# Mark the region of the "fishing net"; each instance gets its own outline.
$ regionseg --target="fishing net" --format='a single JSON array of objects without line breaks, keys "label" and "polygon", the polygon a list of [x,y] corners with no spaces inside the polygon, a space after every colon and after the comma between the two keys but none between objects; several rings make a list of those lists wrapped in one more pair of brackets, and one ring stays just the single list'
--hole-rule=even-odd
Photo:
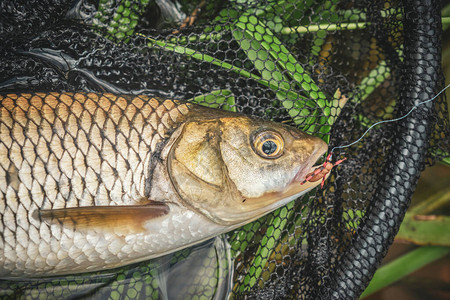
[{"label": "fishing net", "polygon": [[[416,103],[432,98],[442,87],[440,2],[433,0],[376,1],[336,0],[197,1],[177,0],[87,0],[73,1],[1,1],[0,6],[0,93],[67,91],[111,92],[118,94],[141,94],[192,101],[203,105],[261,117],[294,126],[323,139],[332,147],[347,144],[359,138],[372,123],[405,115]],[[347,161],[334,169],[324,188],[320,188],[258,220],[221,237],[162,258],[109,271],[52,278],[0,280],[0,298],[57,298],[224,299],[356,299],[364,290],[393,240],[405,213],[418,178],[425,165],[447,156],[450,148],[448,110],[443,96],[416,108],[407,118],[375,127],[361,141],[350,147],[334,151],[335,159],[347,157]]]}]

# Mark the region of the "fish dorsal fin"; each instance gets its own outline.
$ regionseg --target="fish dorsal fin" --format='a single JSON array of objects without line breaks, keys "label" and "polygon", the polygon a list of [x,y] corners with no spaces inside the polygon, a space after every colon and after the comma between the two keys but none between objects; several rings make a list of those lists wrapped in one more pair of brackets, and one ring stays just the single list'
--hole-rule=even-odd
[{"label": "fish dorsal fin", "polygon": [[170,209],[166,203],[153,201],[140,201],[140,203],[146,203],[141,205],[119,206],[102,206],[80,207],[57,209],[47,209],[39,210],[39,216],[41,220],[49,224],[60,224],[64,226],[78,230],[93,230],[110,231],[119,234],[139,233],[145,231],[144,223],[153,219],[161,217],[168,214]]}]

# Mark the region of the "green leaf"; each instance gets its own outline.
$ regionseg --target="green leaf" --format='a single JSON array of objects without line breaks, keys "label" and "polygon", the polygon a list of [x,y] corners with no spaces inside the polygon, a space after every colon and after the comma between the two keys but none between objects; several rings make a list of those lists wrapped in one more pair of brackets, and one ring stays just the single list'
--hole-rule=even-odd
[{"label": "green leaf", "polygon": [[254,271],[247,274],[244,279],[244,284],[240,286],[240,292],[248,291],[256,284],[257,280],[252,280],[253,278],[258,279],[264,270],[267,263],[278,245],[283,231],[288,223],[287,220],[291,219],[294,214],[293,206],[294,208],[296,202],[292,201],[285,206],[275,210],[273,214],[274,216],[272,222],[269,222],[266,233],[263,237],[261,242],[252,259],[249,265],[249,269]]},{"label": "green leaf", "polygon": [[189,101],[194,102],[201,105],[213,108],[218,108],[229,111],[236,112],[236,105],[235,98],[233,94],[230,90],[217,90],[210,93],[198,96],[188,100]]},{"label": "green leaf", "polygon": [[438,161],[445,165],[450,166],[450,152],[446,151],[443,151],[439,149],[432,154],[435,156],[442,157],[440,161]]},{"label": "green leaf", "polygon": [[[248,58],[253,64],[260,73],[263,79],[267,80],[275,86],[283,87],[284,89],[289,90],[290,86],[288,82],[289,80],[282,73],[278,67],[275,61],[262,46],[260,42],[252,37],[248,30],[240,30],[243,28],[237,28],[231,31],[234,38],[241,48],[246,54]],[[242,20],[245,18],[243,16],[238,20]]]},{"label": "green leaf", "polygon": [[442,21],[441,19],[442,25],[443,32],[444,31],[450,27],[450,4],[447,4],[442,10],[441,12],[442,16]]},{"label": "green leaf", "polygon": [[[272,85],[282,87],[283,91],[275,90],[277,97],[293,119],[296,124],[309,133],[314,133],[315,126],[311,126],[319,121],[316,117],[322,115],[329,116],[331,109],[325,110],[318,110],[318,107],[323,108],[327,106],[331,108],[333,102],[327,101],[325,95],[296,59],[282,43],[272,32],[269,27],[255,17],[243,14],[234,25],[233,34],[234,37],[255,67],[262,75],[263,79],[268,80]],[[293,98],[293,94],[286,94],[283,90],[292,90],[302,89],[305,96]],[[330,131],[331,127],[322,123],[319,132],[326,134]],[[308,111],[308,113],[298,114],[306,105],[319,111]],[[249,26],[248,21],[253,21],[255,26]],[[289,80],[284,74],[288,74],[293,80]],[[304,118],[305,114],[314,117]]]},{"label": "green leaf", "polygon": [[361,296],[362,299],[382,289],[406,276],[430,263],[439,259],[450,253],[450,247],[427,246],[429,247],[421,247],[385,265],[378,269],[368,287]]},{"label": "green leaf", "polygon": [[450,187],[447,187],[433,193],[434,194],[418,204],[412,207],[408,211],[408,213],[425,215],[423,214],[429,214],[437,210],[446,205],[450,202]]},{"label": "green leaf", "polygon": [[[140,16],[144,13],[149,1],[147,0],[141,0],[139,4],[135,3],[133,4],[129,1],[119,1],[120,4],[117,7],[117,2],[105,0],[99,0],[98,9],[94,19],[94,25],[98,27],[103,27],[107,28],[108,35],[112,36],[118,39],[128,42],[130,36],[134,34],[134,30],[138,23]],[[112,20],[106,25],[105,21],[112,16]]]},{"label": "green leaf", "polygon": [[[264,49],[273,59],[280,68],[282,70],[287,70],[289,74],[306,92],[306,97],[315,99],[307,92],[312,89],[319,91],[318,87],[311,79],[311,78],[305,71],[301,65],[296,59],[282,43],[272,32],[269,27],[262,22],[253,17],[257,23],[257,28],[259,28],[259,32],[257,32],[248,26],[243,20],[247,18],[244,14],[235,25],[246,33],[251,40],[259,42],[258,46],[260,50]],[[324,96],[323,93],[318,95]]]},{"label": "green leaf", "polygon": [[387,79],[389,78],[391,74],[390,69],[385,60],[378,62],[378,66],[371,70],[367,76],[362,80],[360,84],[356,87],[357,93],[352,94],[348,95],[352,102],[359,103],[363,101],[374,91]]},{"label": "green leaf", "polygon": [[292,91],[279,86],[274,83],[274,81],[269,81],[264,79],[259,76],[252,73],[244,69],[235,66],[229,63],[220,60],[208,55],[187,47],[181,46],[164,41],[156,40],[152,38],[139,33],[135,34],[145,38],[149,41],[148,44],[149,47],[154,47],[159,48],[165,51],[173,52],[188,56],[194,59],[201,61],[207,62],[213,64],[222,68],[230,70],[244,77],[253,79],[259,83],[268,87],[275,90],[279,90],[279,93],[283,94],[296,99],[303,97],[298,94]]},{"label": "green leaf", "polygon": [[419,245],[437,245],[450,246],[450,217],[445,216],[425,215],[417,215],[410,213],[406,213],[404,220],[395,239],[397,240],[406,241]]},{"label": "green leaf", "polygon": [[450,157],[446,157],[448,158],[443,158],[441,161],[442,163],[448,166],[450,166]]},{"label": "green leaf", "polygon": [[395,240],[407,241],[419,245],[441,245],[450,246],[450,217],[438,215],[427,215],[450,203],[450,187],[441,190],[435,193],[431,196],[408,210],[402,223]]}]

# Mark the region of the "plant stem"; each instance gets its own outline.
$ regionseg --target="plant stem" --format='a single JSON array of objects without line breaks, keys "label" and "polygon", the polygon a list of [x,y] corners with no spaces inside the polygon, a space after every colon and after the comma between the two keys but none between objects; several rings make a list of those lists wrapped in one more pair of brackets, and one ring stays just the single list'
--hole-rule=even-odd
[{"label": "plant stem", "polygon": [[[197,42],[202,41],[200,42],[211,40],[219,40],[224,36],[220,33],[209,33],[211,34],[191,35],[187,36],[189,37],[183,36],[177,37],[173,37],[169,39],[169,42],[179,44],[186,44],[189,42]],[[224,29],[229,29],[229,26],[224,26]]]},{"label": "plant stem", "polygon": [[[344,19],[354,21],[362,20],[366,20],[367,16],[365,12],[361,10],[357,9],[351,9],[347,10],[339,11],[339,12],[343,17]],[[401,15],[402,10],[397,8],[389,8],[391,9],[380,10],[379,13],[383,18],[394,16],[399,19],[402,17],[402,13]]]},{"label": "plant stem", "polygon": [[359,22],[357,23],[351,23],[329,24],[324,24],[304,26],[290,27],[284,27],[281,31],[282,34],[307,33],[316,32],[320,30],[330,31],[343,30],[350,30],[361,29],[365,28],[371,24],[368,22]]}]

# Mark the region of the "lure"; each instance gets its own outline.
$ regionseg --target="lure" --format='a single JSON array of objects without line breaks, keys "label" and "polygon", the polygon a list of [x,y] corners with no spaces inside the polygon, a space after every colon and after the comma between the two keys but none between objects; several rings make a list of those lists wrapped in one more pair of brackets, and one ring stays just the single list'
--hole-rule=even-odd
[{"label": "lure", "polygon": [[333,148],[328,155],[323,165],[317,168],[312,172],[308,174],[305,178],[306,179],[299,184],[303,185],[307,182],[314,182],[322,179],[321,188],[323,188],[324,183],[326,176],[332,169],[334,167],[340,164],[348,158],[344,158],[339,160],[333,164],[331,161],[333,153],[335,149],[340,149],[349,147],[357,143],[374,127],[378,125],[383,123],[394,122],[401,120],[405,118],[410,114],[419,106],[426,103],[430,102],[434,100],[442,93],[448,88],[450,87],[450,84],[449,84],[444,88],[437,94],[433,97],[427,100],[418,103],[413,106],[409,112],[402,116],[398,118],[394,119],[380,121],[372,125],[362,134],[360,138],[349,144],[341,146],[337,146]]},{"label": "lure", "polygon": [[321,186],[321,188],[323,188],[325,180],[326,175],[330,172],[332,168],[340,164],[348,158],[344,158],[340,160],[339,160],[333,164],[331,161],[332,157],[332,152],[330,152],[322,166],[321,166],[317,168],[306,176],[304,181],[300,183],[302,185],[309,181],[310,182],[314,182],[319,180],[322,179]]}]

